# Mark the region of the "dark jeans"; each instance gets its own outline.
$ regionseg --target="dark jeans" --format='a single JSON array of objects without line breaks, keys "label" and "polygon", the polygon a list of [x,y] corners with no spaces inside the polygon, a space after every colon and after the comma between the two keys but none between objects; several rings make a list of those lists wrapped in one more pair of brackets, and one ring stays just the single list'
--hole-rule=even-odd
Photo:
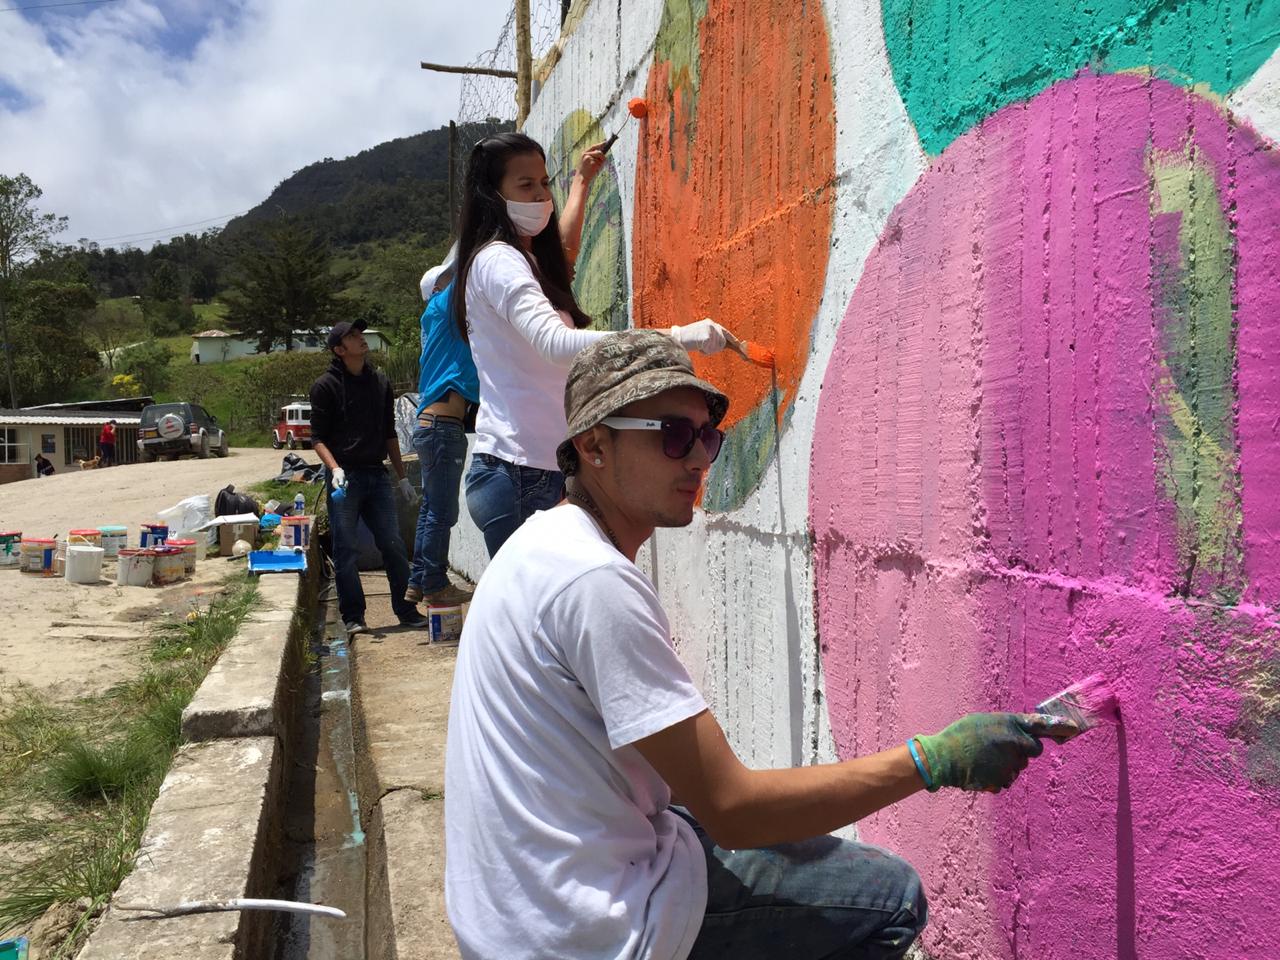
[{"label": "dark jeans", "polygon": [[769,957],[790,960],[896,960],[903,956],[927,921],[926,897],[916,871],[902,859],[882,849],[827,836],[760,849],[726,850],[717,846],[686,809],[670,808],[693,826],[707,854],[708,902],[702,927],[688,960],[764,960]]},{"label": "dark jeans", "polygon": [[340,615],[344,622],[363,621],[366,605],[358,568],[358,521],[362,518],[369,529],[382,556],[389,585],[393,609],[400,619],[418,614],[415,605],[404,600],[409,574],[409,565],[404,544],[399,532],[398,511],[390,478],[384,466],[345,468],[347,480],[346,495],[341,499],[334,501],[331,484],[326,480],[334,568]]},{"label": "dark jeans", "polygon": [[418,455],[422,482],[422,498],[417,525],[410,583],[427,594],[448,586],[448,557],[451,528],[456,524],[459,514],[460,485],[466,452],[466,439],[462,424],[445,421],[431,426],[417,426],[413,436],[413,445]]},{"label": "dark jeans", "polygon": [[509,537],[535,512],[553,507],[563,497],[564,479],[561,472],[514,464],[488,454],[476,453],[466,478],[466,498],[470,516],[483,533],[488,554],[492,558]]},{"label": "dark jeans", "polygon": [[111,443],[99,442],[99,467],[104,467],[114,465],[115,457],[115,444]]}]

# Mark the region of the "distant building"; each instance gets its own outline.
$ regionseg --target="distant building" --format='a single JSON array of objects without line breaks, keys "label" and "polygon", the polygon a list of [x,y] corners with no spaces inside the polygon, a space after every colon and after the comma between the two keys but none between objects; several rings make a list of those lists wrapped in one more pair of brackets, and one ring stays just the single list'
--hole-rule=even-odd
[{"label": "distant building", "polygon": [[98,452],[97,439],[103,425],[114,418],[117,422],[116,463],[135,463],[137,459],[136,443],[140,414],[119,409],[76,409],[70,406],[52,405],[59,408],[33,408],[18,410],[0,410],[0,484],[35,477],[34,456],[40,452],[53,463],[58,473],[80,469],[75,461],[92,459]]},{"label": "distant building", "polygon": [[[218,329],[211,329],[193,335],[190,355],[192,363],[219,363],[259,354],[256,338],[246,338]],[[302,352],[317,352],[325,349],[324,334],[305,331],[295,331],[292,350]],[[371,350],[386,350],[388,345],[386,339],[379,331],[370,329],[364,332]]]}]

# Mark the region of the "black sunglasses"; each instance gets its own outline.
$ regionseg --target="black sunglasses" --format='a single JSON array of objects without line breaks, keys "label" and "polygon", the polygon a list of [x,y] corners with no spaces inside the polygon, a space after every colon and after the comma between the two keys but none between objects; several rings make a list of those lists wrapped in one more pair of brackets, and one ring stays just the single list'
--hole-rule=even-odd
[{"label": "black sunglasses", "polygon": [[716,460],[721,449],[725,433],[708,423],[698,427],[687,417],[666,417],[659,420],[625,417],[609,417],[601,421],[603,425],[622,430],[656,430],[661,432],[663,454],[672,459],[684,459],[691,451],[695,442],[700,440],[711,462]]}]

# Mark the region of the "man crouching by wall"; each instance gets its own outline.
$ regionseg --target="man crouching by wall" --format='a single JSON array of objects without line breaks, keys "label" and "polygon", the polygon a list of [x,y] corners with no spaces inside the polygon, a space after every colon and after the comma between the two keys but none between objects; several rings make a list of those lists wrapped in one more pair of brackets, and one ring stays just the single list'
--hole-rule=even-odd
[{"label": "man crouching by wall", "polygon": [[638,549],[657,527],[687,526],[708,468],[719,452],[728,398],[694,374],[687,353],[657,331],[629,331],[580,352],[569,373],[565,401],[570,437],[558,450],[558,464],[568,479],[565,502],[528,520],[495,557],[476,589],[457,660],[448,730],[446,770],[446,894],[449,917],[466,958],[629,958],[721,960],[902,957],[926,922],[925,895],[913,867],[887,851],[823,835],[917,792],[921,787],[1002,790],[1041,751],[1046,719],[1028,714],[969,715],[936,735],[843,763],[781,770],[749,770],[739,761],[671,646],[669,624],[652,584],[633,563]]}]

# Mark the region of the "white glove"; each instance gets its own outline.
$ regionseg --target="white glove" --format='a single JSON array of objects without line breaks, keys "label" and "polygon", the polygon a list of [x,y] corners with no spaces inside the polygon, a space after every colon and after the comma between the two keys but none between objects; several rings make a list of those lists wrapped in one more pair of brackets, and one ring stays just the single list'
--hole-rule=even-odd
[{"label": "white glove", "polygon": [[407,476],[399,479],[398,488],[399,493],[406,503],[413,503],[416,499],[416,494]]},{"label": "white glove", "polygon": [[727,346],[726,330],[713,320],[707,318],[682,326],[673,326],[670,331],[671,337],[687,351],[698,351],[704,354],[716,354]]},{"label": "white glove", "polygon": [[332,489],[345,489],[347,482],[345,471],[340,467],[335,467],[330,471],[331,483]]}]

